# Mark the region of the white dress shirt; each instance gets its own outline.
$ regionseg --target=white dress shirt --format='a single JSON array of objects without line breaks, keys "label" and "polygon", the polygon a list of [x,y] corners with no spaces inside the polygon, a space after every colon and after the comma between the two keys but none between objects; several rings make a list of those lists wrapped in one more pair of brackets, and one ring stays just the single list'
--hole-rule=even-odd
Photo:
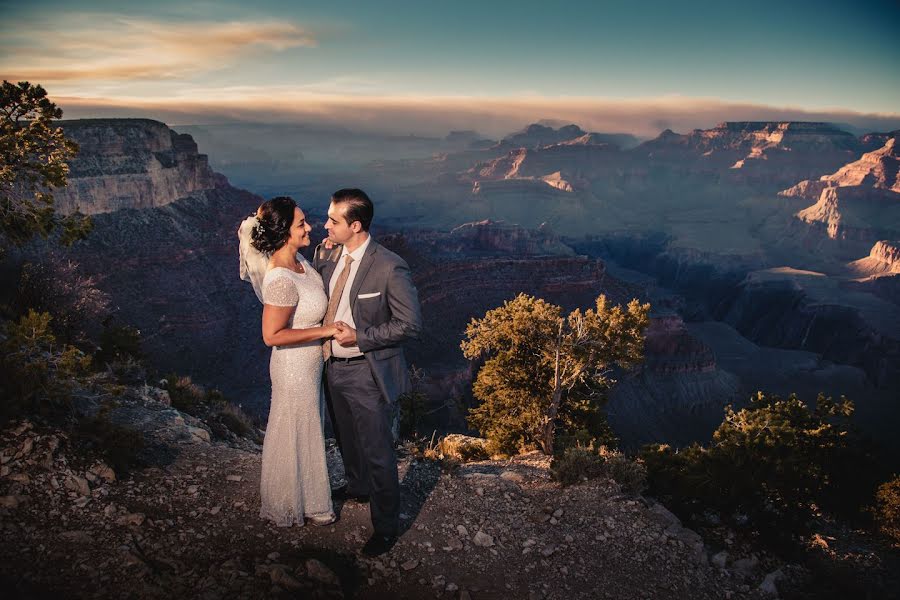
[{"label": "white dress shirt", "polygon": [[[367,236],[367,240],[352,252],[348,252],[345,245],[329,282],[329,299],[333,292],[338,279],[346,261],[345,257],[349,254],[353,259],[350,265],[350,273],[338,305],[335,316],[335,321],[341,321],[356,329],[356,325],[353,319],[350,302],[350,293],[362,259],[371,240],[371,236]],[[357,346],[345,347],[332,340],[325,342],[332,344],[332,355],[341,358],[348,358],[363,355]]]}]

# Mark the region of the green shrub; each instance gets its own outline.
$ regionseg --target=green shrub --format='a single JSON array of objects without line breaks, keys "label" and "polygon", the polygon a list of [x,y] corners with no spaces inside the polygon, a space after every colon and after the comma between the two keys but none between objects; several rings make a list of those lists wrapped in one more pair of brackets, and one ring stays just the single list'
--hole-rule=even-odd
[{"label": "green shrub", "polygon": [[0,391],[4,401],[0,408],[0,421],[16,417],[38,415],[55,420],[69,412],[72,391],[85,383],[90,371],[91,357],[75,347],[58,343],[50,328],[52,317],[47,313],[40,313],[30,310],[17,321],[10,321],[3,324],[0,339]]},{"label": "green shrub", "polygon": [[172,407],[193,416],[203,417],[216,410],[221,409],[227,402],[219,389],[208,390],[193,382],[189,376],[182,376],[171,374],[164,379],[164,388],[168,391]]},{"label": "green shrub", "polygon": [[225,439],[229,438],[228,431],[259,443],[261,440],[252,418],[239,407],[228,401],[219,389],[207,389],[193,382],[189,376],[170,374],[163,381],[163,387],[169,394],[171,407],[204,420],[218,438]]},{"label": "green shrub", "polygon": [[595,450],[583,447],[574,447],[567,449],[560,455],[553,458],[550,466],[552,478],[565,486],[575,484],[585,480],[601,477],[606,473],[604,461]]},{"label": "green shrub", "polygon": [[25,263],[22,267],[18,285],[13,303],[16,315],[25,315],[30,310],[40,313],[48,313],[52,318],[52,331],[57,338],[65,342],[82,344],[95,334],[94,325],[100,323],[110,313],[110,300],[108,295],[99,289],[95,277],[83,275],[80,266],[74,261],[55,251],[50,251],[36,261]]},{"label": "green shrub", "polygon": [[608,449],[602,446],[596,450],[591,447],[584,447],[578,446],[569,448],[551,461],[551,473],[554,479],[565,486],[575,484],[585,480],[601,477],[608,477],[616,481],[627,492],[635,495],[640,493],[646,488],[646,470],[641,463],[630,459],[620,452]]},{"label": "green shrub", "polygon": [[605,455],[605,465],[609,473],[609,476],[619,484],[625,492],[635,495],[642,493],[647,488],[647,472],[645,466],[637,460],[633,460],[618,452],[614,451],[608,451]]},{"label": "green shrub", "polygon": [[103,330],[100,335],[99,346],[95,354],[95,361],[99,366],[112,365],[118,362],[133,363],[142,361],[144,357],[141,347],[140,330],[127,325],[105,324]]},{"label": "green shrub", "polygon": [[[226,402],[210,420],[214,423],[221,424],[224,428],[238,436],[252,440],[258,443],[262,442],[252,418],[239,407],[229,402]],[[217,427],[213,426],[213,432],[222,437],[226,437],[217,432]]]},{"label": "green shrub", "polygon": [[644,447],[642,458],[648,472],[651,492],[666,498],[683,511],[690,513],[712,509],[726,515],[741,514],[749,516],[757,524],[793,531],[801,530],[808,519],[821,511],[850,516],[859,512],[872,496],[877,478],[871,451],[864,441],[855,436],[850,423],[854,405],[846,399],[836,402],[820,394],[812,410],[794,395],[785,400],[759,392],[747,408],[737,412],[727,406],[725,419],[716,431],[709,446],[693,445],[678,452],[662,444]]},{"label": "green shrub", "polygon": [[896,476],[879,486],[876,496],[875,519],[878,529],[896,545],[900,545],[900,476]]}]

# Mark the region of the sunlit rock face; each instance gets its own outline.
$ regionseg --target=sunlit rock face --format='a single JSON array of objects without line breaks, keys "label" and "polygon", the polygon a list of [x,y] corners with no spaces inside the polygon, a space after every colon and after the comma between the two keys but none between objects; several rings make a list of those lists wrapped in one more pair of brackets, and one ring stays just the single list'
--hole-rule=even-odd
[{"label": "sunlit rock face", "polygon": [[869,256],[853,262],[850,266],[859,274],[863,276],[868,276],[885,274],[890,273],[900,273],[900,241],[895,240],[891,241],[886,240],[882,240],[875,243],[870,252]]},{"label": "sunlit rock face", "polygon": [[900,241],[880,240],[874,245],[867,257],[851,262],[848,266],[853,274],[857,275],[859,279],[847,283],[848,288],[866,291],[900,306]]},{"label": "sunlit rock face", "polygon": [[[897,173],[900,168],[900,145],[898,141],[900,133],[894,132],[888,136],[880,148],[864,154],[857,160],[845,165],[832,174],[822,176],[817,180],[805,180],[783,191],[778,195],[800,197],[817,201],[824,189],[832,187],[863,187],[882,190],[887,190],[900,193],[900,180]],[[875,137],[875,133],[863,138]]]},{"label": "sunlit rock face", "polygon": [[895,239],[900,236],[900,180],[897,175],[900,168],[900,155],[898,151],[898,135],[892,134],[879,149],[864,154],[861,158],[845,165],[833,173],[821,177],[817,180],[806,180],[780,193],[784,196],[815,200],[814,204],[798,212],[795,217],[807,227],[810,234],[841,242],[859,254],[881,238]]},{"label": "sunlit rock face", "polygon": [[855,136],[826,123],[796,122],[724,122],[711,129],[694,131],[681,135],[668,130],[655,139],[644,143],[633,151],[648,157],[651,166],[667,167],[690,174],[718,175],[733,181],[772,187],[781,184],[788,185],[826,173],[858,157],[862,146]]},{"label": "sunlit rock face", "polygon": [[224,177],[216,174],[210,169],[206,155],[198,153],[198,149],[191,136],[174,132],[163,123],[145,119],[87,119],[61,122],[65,135],[79,144],[80,152],[70,163],[69,186],[54,193],[57,208],[65,214],[78,210],[85,214],[107,213],[126,208],[146,208],[164,205],[199,192],[228,185]]}]

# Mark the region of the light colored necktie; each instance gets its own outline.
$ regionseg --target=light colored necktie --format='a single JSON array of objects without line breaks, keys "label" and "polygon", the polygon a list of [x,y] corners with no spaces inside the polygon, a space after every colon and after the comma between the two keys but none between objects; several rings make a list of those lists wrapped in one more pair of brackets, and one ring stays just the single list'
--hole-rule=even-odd
[{"label": "light colored necktie", "polygon": [[[323,324],[325,326],[332,324],[334,320],[343,291],[350,274],[351,264],[354,259],[348,254],[345,258],[345,266],[339,275],[332,293],[329,300]],[[331,345],[333,340],[327,339],[322,347],[324,359],[327,360],[331,357],[332,351]]]}]

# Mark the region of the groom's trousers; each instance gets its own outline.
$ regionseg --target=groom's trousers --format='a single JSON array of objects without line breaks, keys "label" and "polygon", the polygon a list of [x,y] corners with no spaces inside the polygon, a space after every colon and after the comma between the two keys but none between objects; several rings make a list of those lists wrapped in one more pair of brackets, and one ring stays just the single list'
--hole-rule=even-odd
[{"label": "groom's trousers", "polygon": [[368,495],[373,526],[376,534],[395,535],[399,527],[400,490],[393,436],[391,428],[392,405],[383,397],[366,359],[345,362],[339,358],[327,361],[327,382],[334,428],[343,459],[347,481],[347,492],[351,495]]}]

